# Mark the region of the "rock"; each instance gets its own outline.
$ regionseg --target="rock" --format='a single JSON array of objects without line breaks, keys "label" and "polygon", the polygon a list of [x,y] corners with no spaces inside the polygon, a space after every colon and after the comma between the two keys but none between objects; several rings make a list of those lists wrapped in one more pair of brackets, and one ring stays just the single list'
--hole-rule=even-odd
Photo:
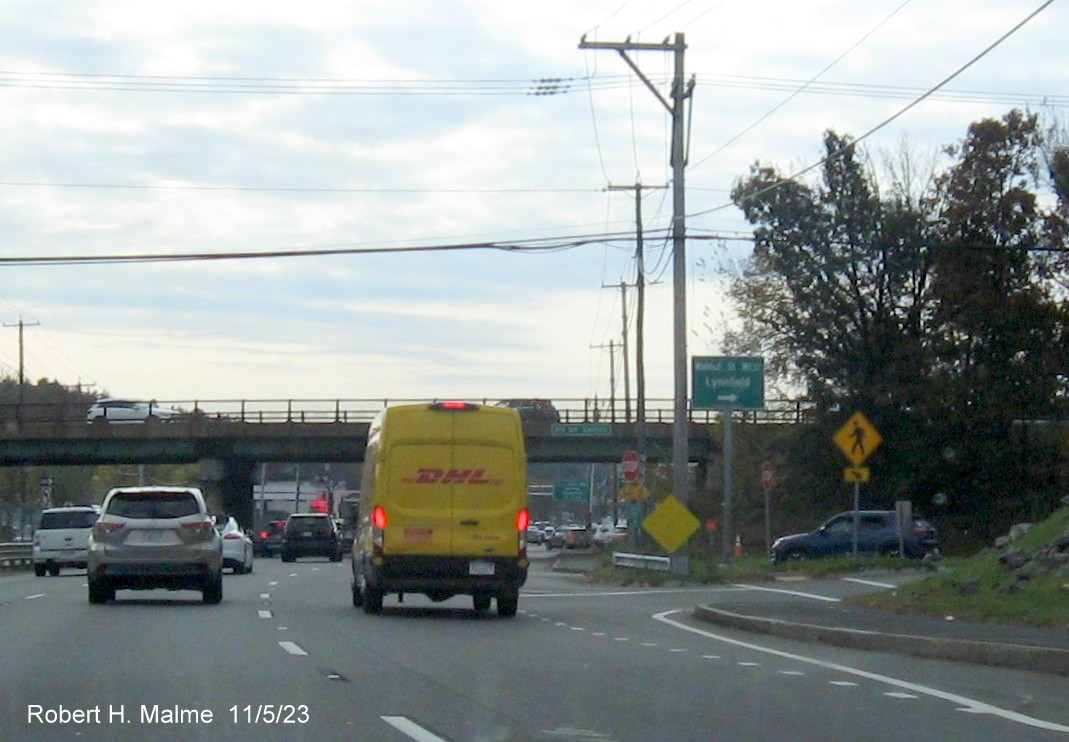
[{"label": "rock", "polygon": [[1014,550],[1006,553],[999,557],[999,561],[1011,569],[1018,570],[1026,564],[1031,561],[1031,557],[1025,552],[1020,550]]},{"label": "rock", "polygon": [[1050,544],[1050,548],[1059,553],[1069,553],[1069,535],[1064,535],[1057,538]]},{"label": "rock", "polygon": [[1030,532],[1034,527],[1033,523],[1026,522],[1024,523],[1019,523],[1012,526],[1008,534],[1009,542],[1015,542]]},{"label": "rock", "polygon": [[1030,560],[1014,572],[1015,579],[1019,581],[1026,581],[1036,578],[1049,571],[1048,567],[1038,560]]},{"label": "rock", "polygon": [[1010,539],[1006,536],[1000,536],[995,539],[994,544],[994,549],[1000,549],[1004,548],[1010,544]]}]

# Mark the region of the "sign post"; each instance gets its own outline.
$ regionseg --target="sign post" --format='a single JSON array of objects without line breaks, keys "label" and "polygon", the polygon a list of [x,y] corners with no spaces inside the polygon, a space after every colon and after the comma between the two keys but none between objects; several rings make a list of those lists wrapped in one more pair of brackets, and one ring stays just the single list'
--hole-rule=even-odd
[{"label": "sign post", "polygon": [[696,409],[721,410],[723,425],[723,447],[724,463],[722,517],[722,536],[723,558],[726,563],[731,563],[733,556],[732,509],[732,469],[733,463],[732,410],[756,410],[764,408],[764,359],[759,357],[692,357],[692,407]]},{"label": "sign post", "polygon": [[844,469],[844,480],[854,484],[854,513],[852,553],[855,558],[858,554],[858,538],[860,499],[860,483],[870,481],[870,469],[861,466],[883,442],[883,437],[862,412],[858,411],[853,414],[833,436],[833,442],[853,465]]},{"label": "sign post", "polygon": [[765,531],[766,553],[771,553],[771,532],[770,505],[771,493],[774,486],[774,482],[775,472],[773,463],[769,461],[765,461],[762,465],[761,474],[761,483],[764,494],[765,526]]}]

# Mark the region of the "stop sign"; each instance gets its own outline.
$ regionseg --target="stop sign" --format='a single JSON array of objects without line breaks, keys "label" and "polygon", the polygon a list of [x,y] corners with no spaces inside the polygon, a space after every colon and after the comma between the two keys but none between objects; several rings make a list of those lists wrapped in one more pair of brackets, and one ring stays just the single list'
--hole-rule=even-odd
[{"label": "stop sign", "polygon": [[766,489],[772,489],[774,482],[774,465],[770,462],[765,462],[762,464],[761,475],[761,484]]},{"label": "stop sign", "polygon": [[639,458],[637,453],[633,451],[626,451],[622,458],[622,473],[625,480],[632,482],[637,480],[640,468]]}]

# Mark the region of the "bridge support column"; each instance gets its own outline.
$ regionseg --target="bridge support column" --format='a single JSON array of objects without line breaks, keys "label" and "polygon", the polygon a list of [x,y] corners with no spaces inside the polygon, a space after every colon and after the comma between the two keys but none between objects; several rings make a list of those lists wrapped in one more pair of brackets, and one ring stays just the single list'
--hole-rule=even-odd
[{"label": "bridge support column", "polygon": [[201,486],[208,502],[209,512],[222,513],[233,516],[243,528],[253,528],[253,463],[237,459],[203,459],[199,462],[200,468]]}]

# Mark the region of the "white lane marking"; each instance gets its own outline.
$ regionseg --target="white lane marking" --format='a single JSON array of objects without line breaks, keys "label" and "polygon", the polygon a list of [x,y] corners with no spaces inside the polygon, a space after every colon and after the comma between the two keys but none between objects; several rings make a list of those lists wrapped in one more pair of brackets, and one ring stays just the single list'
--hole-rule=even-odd
[{"label": "white lane marking", "polygon": [[741,667],[759,667],[761,663],[751,662],[737,662],[736,664]]},{"label": "white lane marking", "polygon": [[278,585],[278,581],[276,580],[272,580],[274,581],[270,581],[268,584],[269,587],[277,586]]},{"label": "white lane marking", "polygon": [[606,632],[593,632],[592,635],[595,636],[601,637],[606,636]]},{"label": "white lane marking", "polygon": [[830,681],[829,684],[842,687],[856,687],[859,685],[851,681]]},{"label": "white lane marking", "polygon": [[684,653],[688,652],[688,650],[684,648],[674,648],[669,651],[672,653]]},{"label": "white lane marking", "polygon": [[630,640],[628,637],[614,637],[614,641],[622,642],[626,642]]},{"label": "white lane marking", "polygon": [[307,652],[294,642],[286,641],[281,641],[277,643],[287,652],[292,655],[299,656],[307,656]]},{"label": "white lane marking", "polygon": [[780,594],[785,594],[827,602],[841,602],[841,599],[812,593],[759,586],[737,584],[736,587],[746,590],[770,592]]},{"label": "white lane marking", "polygon": [[270,593],[261,593],[258,597],[262,600],[269,600],[270,598]]},{"label": "white lane marking", "polygon": [[703,655],[702,658],[705,659],[720,659],[720,655]]},{"label": "white lane marking", "polygon": [[899,585],[894,584],[862,579],[860,578],[845,577],[841,580],[845,581],[868,586],[873,586],[883,588],[895,588]]},{"label": "white lane marking", "polygon": [[267,610],[258,610],[258,614],[261,619],[267,619],[272,618],[271,611]]},{"label": "white lane marking", "polygon": [[[731,638],[685,624],[667,617],[673,614],[684,613],[683,608],[661,612],[652,616],[656,620],[676,628],[739,647],[821,667],[892,686],[904,690],[952,702],[977,713],[986,713],[1003,718],[1009,721],[1040,729],[1063,732],[1069,732],[1069,726],[1040,719],[998,707],[957,694],[840,664],[795,654]],[[831,681],[838,685],[842,681]]]},{"label": "white lane marking", "polygon": [[382,720],[410,738],[419,742],[446,742],[445,739],[434,734],[407,718],[402,716],[380,716]]},{"label": "white lane marking", "polygon": [[790,676],[804,676],[805,674],[804,672],[792,670],[780,670],[779,674]]},{"label": "white lane marking", "polygon": [[646,647],[654,647],[658,646],[657,643],[648,642],[645,642],[641,643],[641,646]]},{"label": "white lane marking", "polygon": [[291,573],[287,576],[292,577],[300,576],[299,575],[299,573]]},{"label": "white lane marking", "polygon": [[569,592],[543,593],[524,591],[522,594],[525,599],[538,598],[585,597],[621,597],[641,595],[699,593],[722,592],[732,592],[749,588],[745,586],[718,588],[656,589],[644,590]]},{"label": "white lane marking", "polygon": [[25,597],[25,600],[31,600],[39,598],[44,597],[45,594],[34,594]]},{"label": "white lane marking", "polygon": [[583,627],[579,627],[573,626],[569,628],[573,631],[578,631],[585,632],[587,629]]},{"label": "white lane marking", "polygon": [[902,699],[916,699],[919,697],[913,694],[902,692],[887,692],[882,695],[893,698]]}]

